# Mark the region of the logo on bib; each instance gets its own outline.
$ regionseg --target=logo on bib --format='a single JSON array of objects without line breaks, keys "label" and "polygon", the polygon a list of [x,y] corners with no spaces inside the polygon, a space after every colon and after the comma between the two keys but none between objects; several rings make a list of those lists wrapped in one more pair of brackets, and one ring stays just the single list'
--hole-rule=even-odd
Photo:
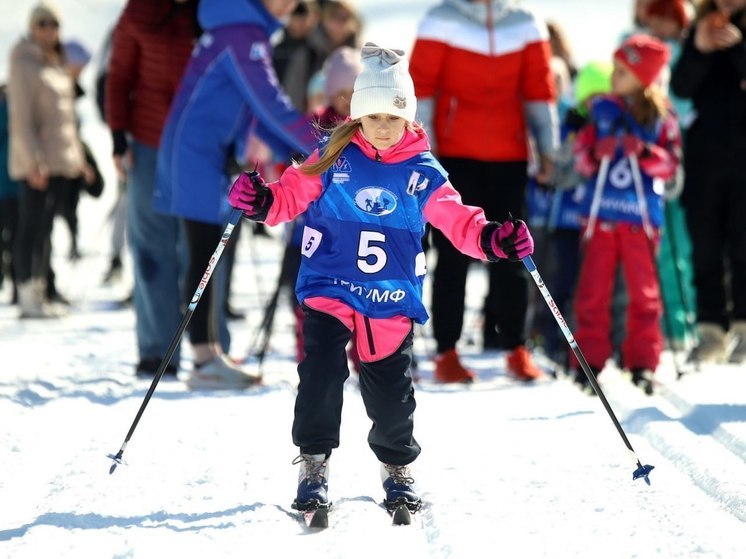
[{"label": "logo on bib", "polygon": [[385,189],[377,187],[367,187],[358,191],[355,196],[355,205],[364,212],[371,215],[381,216],[389,214],[393,212],[397,205],[397,199],[395,195],[389,191]]}]

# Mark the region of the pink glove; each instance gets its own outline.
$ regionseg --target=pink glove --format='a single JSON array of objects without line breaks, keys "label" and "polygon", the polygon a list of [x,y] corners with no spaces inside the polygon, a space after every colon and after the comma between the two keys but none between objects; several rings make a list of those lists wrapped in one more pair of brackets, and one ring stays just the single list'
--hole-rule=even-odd
[{"label": "pink glove", "polygon": [[531,234],[525,222],[521,220],[505,221],[502,225],[497,222],[492,222],[485,226],[482,235],[482,247],[489,260],[494,261],[501,259],[507,259],[512,262],[517,262],[532,254],[534,249],[534,242]]},{"label": "pink glove", "polygon": [[630,157],[628,156],[634,155],[638,156],[642,154],[645,146],[644,142],[638,137],[633,134],[628,134],[623,135],[621,139],[622,149],[625,157]]},{"label": "pink glove", "polygon": [[596,160],[600,161],[604,158],[613,158],[615,154],[617,146],[617,138],[613,136],[610,136],[598,139],[593,146],[593,154]]},{"label": "pink glove", "polygon": [[229,195],[229,204],[235,208],[242,210],[245,217],[254,221],[265,221],[274,198],[271,189],[268,188],[260,174],[255,171],[250,173],[241,173],[232,186]]}]

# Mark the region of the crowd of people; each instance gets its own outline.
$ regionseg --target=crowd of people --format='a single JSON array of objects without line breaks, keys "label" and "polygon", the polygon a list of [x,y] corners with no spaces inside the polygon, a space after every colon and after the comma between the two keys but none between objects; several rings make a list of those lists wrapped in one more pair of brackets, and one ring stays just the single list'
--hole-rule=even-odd
[{"label": "crowd of people", "polygon": [[[742,362],[746,355],[746,230],[738,216],[744,202],[738,150],[746,140],[744,124],[746,65],[742,52],[746,2],[742,0],[637,0],[632,8],[633,24],[611,59],[578,65],[559,21],[543,21],[520,3],[503,0],[450,0],[436,3],[419,22],[411,52],[405,53],[417,100],[416,121],[427,134],[430,147],[466,205],[484,208],[487,218],[501,222],[524,217],[537,243],[536,259],[561,311],[569,321],[595,375],[612,359],[648,390],[664,346],[704,362]],[[338,122],[348,120],[355,81],[363,68],[359,52],[364,23],[353,0],[219,2],[215,0],[128,0],[109,38],[98,99],[111,135],[121,203],[134,276],[133,307],[136,319],[137,376],[152,378],[164,358],[188,301],[221,234],[230,209],[226,196],[235,174],[256,166],[268,183],[299,164]],[[3,164],[0,168],[1,279],[12,284],[12,300],[23,318],[63,318],[70,304],[56,286],[51,263],[53,222],[59,214],[71,227],[70,259],[79,258],[76,206],[81,190],[98,197],[104,184],[96,162],[82,138],[74,103],[83,92],[77,78],[92,54],[77,41],[63,41],[63,14],[46,0],[32,9],[27,32],[10,53],[10,75],[0,94]],[[532,357],[541,352],[588,387],[521,263],[487,264],[488,287],[478,321],[465,321],[466,277],[475,257],[463,254],[440,228],[425,226],[421,240],[422,253],[433,260],[432,297],[427,303],[435,346],[433,379],[438,382],[473,382],[477,375],[462,364],[459,349],[466,328],[475,330],[483,351],[505,351],[507,371],[518,380],[531,381],[545,374]],[[217,272],[189,323],[188,335],[193,361],[186,380],[191,388],[242,388],[261,380],[230,359],[230,264]],[[308,226],[303,211],[288,226],[282,281],[290,289],[297,282]],[[298,323],[298,361],[304,359],[304,313],[300,301],[293,307]],[[108,279],[121,270],[122,232],[116,238]],[[183,366],[178,345],[164,371],[174,377]],[[362,368],[355,342],[348,355],[354,371]]]},{"label": "crowd of people", "polygon": [[[510,376],[528,383],[546,374],[533,359],[541,351],[585,391],[613,360],[649,395],[665,345],[702,362],[746,362],[746,159],[740,156],[746,145],[746,0],[637,0],[633,6],[634,28],[622,37],[611,58],[578,65],[559,22],[544,21],[522,4],[506,0],[441,0],[420,20],[411,53],[361,41],[364,23],[352,0],[128,0],[112,31],[99,86],[101,112],[110,130],[133,273],[137,376],[151,379],[160,371],[175,378],[183,367],[181,346],[171,347],[185,309],[223,235],[224,223],[239,210],[252,228],[289,223],[279,286],[295,286],[299,385],[292,434],[302,469],[294,508],[304,510],[328,507],[327,470],[330,454],[338,446],[344,382],[354,368],[372,428],[367,441],[380,462],[387,507],[420,508],[409,467],[421,450],[413,435],[415,326],[432,318],[434,382],[471,383],[478,378],[461,361],[467,277],[471,265],[487,266],[487,289],[477,325],[482,350],[503,352]],[[54,218],[61,215],[71,228],[71,259],[79,258],[76,206],[81,190],[98,197],[105,186],[94,157],[82,140],[74,103],[83,92],[77,79],[92,55],[79,42],[62,40],[63,14],[46,0],[31,10],[27,31],[11,51],[9,81],[0,91],[0,280],[12,282],[12,299],[22,319],[63,319],[68,302],[57,289],[51,263]],[[223,265],[202,292],[187,329],[193,364],[185,368],[190,389],[243,389],[262,381],[231,358],[228,296],[231,268]],[[591,369],[585,371],[563,343],[550,311],[530,288],[524,259],[533,254]],[[423,289],[429,258],[434,261],[431,299],[424,300]],[[111,273],[121,266],[121,238],[113,251]],[[226,243],[229,263],[240,229]]]}]

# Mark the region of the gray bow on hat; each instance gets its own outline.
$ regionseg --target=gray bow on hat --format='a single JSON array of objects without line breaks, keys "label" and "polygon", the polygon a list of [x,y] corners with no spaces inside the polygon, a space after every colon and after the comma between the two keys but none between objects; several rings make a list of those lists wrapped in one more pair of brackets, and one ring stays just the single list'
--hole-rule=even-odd
[{"label": "gray bow on hat", "polygon": [[361,59],[364,60],[368,58],[374,58],[379,57],[381,61],[391,65],[397,64],[404,57],[405,53],[403,50],[397,49],[389,49],[380,47],[372,42],[366,42],[361,51]]}]

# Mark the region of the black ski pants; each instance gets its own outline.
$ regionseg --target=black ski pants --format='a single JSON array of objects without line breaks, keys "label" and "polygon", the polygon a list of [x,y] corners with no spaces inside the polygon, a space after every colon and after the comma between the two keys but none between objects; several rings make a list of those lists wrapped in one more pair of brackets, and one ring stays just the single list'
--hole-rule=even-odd
[{"label": "black ski pants", "polygon": [[[461,195],[464,204],[482,207],[488,220],[504,222],[510,211],[516,219],[525,218],[527,175],[526,161],[502,162],[488,162],[459,158],[442,157],[440,161],[449,174],[449,180]],[[506,261],[488,265],[489,287],[484,304],[484,318],[483,337],[485,347],[512,349],[525,343],[528,299],[528,278],[523,265]],[[474,260],[458,251],[442,233],[433,228],[432,239],[438,255],[433,277],[431,310],[434,336],[436,340],[438,354],[454,348],[462,333],[468,267]]]},{"label": "black ski pants", "polygon": [[698,132],[695,124],[687,137],[685,157],[685,185],[682,195],[682,204],[685,210],[688,229],[691,239],[698,322],[717,323],[727,330],[733,320],[746,321],[746,157],[746,138],[729,146],[717,145]]},{"label": "black ski pants", "polygon": [[[339,446],[344,384],[349,375],[345,348],[353,334],[343,323],[332,315],[317,311],[302,305],[306,317],[303,327],[305,357],[298,366],[299,382],[292,433],[293,441],[303,454],[329,454]],[[359,380],[361,394],[367,414],[373,423],[368,436],[368,444],[380,462],[403,466],[415,461],[421,450],[413,435],[413,415],[416,405],[411,371],[413,332],[411,330],[397,351],[385,358],[375,362],[361,363]]]}]

